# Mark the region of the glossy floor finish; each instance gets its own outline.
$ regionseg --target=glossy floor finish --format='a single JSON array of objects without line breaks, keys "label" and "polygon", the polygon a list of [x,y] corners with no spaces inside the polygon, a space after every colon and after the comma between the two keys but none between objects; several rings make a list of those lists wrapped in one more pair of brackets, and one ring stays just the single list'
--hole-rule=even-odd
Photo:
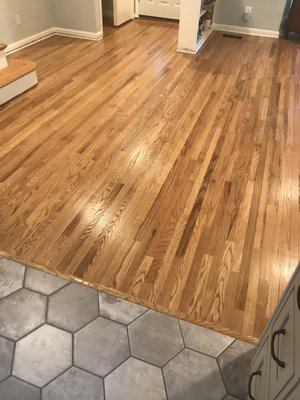
[{"label": "glossy floor finish", "polygon": [[256,342],[299,260],[299,218],[300,44],[280,40],[246,36],[241,40],[224,38],[220,32],[214,32],[205,47],[195,56],[176,53],[177,25],[146,21],[135,21],[115,30],[108,30],[104,41],[92,42],[63,37],[53,37],[12,55],[38,62],[39,86],[1,109],[0,188],[0,254],[22,262],[87,282],[110,293],[114,293],[143,305],[249,341]]},{"label": "glossy floor finish", "polygon": [[118,298],[2,258],[0,262],[0,400],[121,400],[247,400],[246,388],[250,369],[250,362],[256,350],[253,346],[195,325],[170,317]]}]

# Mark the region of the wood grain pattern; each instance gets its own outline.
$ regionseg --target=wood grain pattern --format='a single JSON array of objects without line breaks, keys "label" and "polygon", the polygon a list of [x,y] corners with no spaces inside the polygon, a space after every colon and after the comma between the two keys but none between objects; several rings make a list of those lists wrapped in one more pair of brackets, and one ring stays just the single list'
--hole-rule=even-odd
[{"label": "wood grain pattern", "polygon": [[116,30],[107,28],[103,42],[91,42],[56,36],[34,45],[13,56],[31,59],[39,64],[39,86],[2,108],[0,116],[0,254],[72,278],[158,310],[255,343],[262,331],[299,260],[299,214],[300,44],[270,38],[246,37],[239,41],[224,38],[221,33],[215,32],[197,56],[176,53],[177,25],[147,21],[135,21]]}]

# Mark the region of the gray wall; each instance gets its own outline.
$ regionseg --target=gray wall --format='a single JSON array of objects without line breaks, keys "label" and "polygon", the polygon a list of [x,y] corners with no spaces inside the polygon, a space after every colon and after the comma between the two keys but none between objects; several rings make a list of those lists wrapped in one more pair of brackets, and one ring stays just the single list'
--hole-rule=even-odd
[{"label": "gray wall", "polygon": [[[279,31],[281,21],[286,2],[286,0],[217,0],[215,9],[214,22],[221,24],[262,29],[275,31]],[[243,14],[246,5],[253,7],[252,16],[251,20],[248,23],[243,20]]]},{"label": "gray wall", "polygon": [[[8,44],[13,43],[50,28],[54,26],[64,28],[92,32],[98,32],[102,30],[101,0],[0,0],[0,42]],[[16,14],[20,14],[22,21],[22,26],[16,26]]]},{"label": "gray wall", "polygon": [[53,5],[54,19],[54,25],[57,27],[78,30],[92,32],[97,32],[101,30],[100,18],[99,11],[100,0],[52,0]]},{"label": "gray wall", "polygon": [[[53,26],[53,17],[51,0],[0,0],[0,42],[8,44],[12,43],[50,28]],[[16,14],[20,14],[22,19],[22,26],[16,26]]]}]

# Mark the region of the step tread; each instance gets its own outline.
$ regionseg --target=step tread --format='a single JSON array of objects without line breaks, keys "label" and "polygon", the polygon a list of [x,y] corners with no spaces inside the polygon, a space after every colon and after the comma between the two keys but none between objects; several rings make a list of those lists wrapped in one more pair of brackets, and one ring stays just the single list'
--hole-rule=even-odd
[{"label": "step tread", "polygon": [[8,45],[0,43],[0,51],[4,50],[7,46]]},{"label": "step tread", "polygon": [[34,62],[28,60],[20,59],[13,59],[8,61],[8,67],[4,68],[5,69],[0,70],[0,88],[1,88],[34,71],[37,69],[37,64]]}]

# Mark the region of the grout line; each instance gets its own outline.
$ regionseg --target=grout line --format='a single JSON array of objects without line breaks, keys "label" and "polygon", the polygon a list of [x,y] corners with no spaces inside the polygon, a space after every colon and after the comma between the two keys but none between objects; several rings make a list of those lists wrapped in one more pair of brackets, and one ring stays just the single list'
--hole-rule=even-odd
[{"label": "grout line", "polygon": [[11,363],[10,374],[11,375],[13,374],[13,370],[15,358],[16,347],[16,343],[14,341],[13,344],[13,351]]},{"label": "grout line", "polygon": [[75,335],[76,334],[72,333],[72,357],[71,355],[72,362],[72,366],[74,366],[74,362],[75,348]]},{"label": "grout line", "polygon": [[[25,288],[25,285],[27,273],[28,267],[24,265],[25,271],[24,269],[24,273],[22,287]],[[21,265],[23,265],[22,263]]]},{"label": "grout line", "polygon": [[41,386],[41,390],[43,391],[43,389],[56,380],[66,373],[68,371],[74,367],[71,365],[65,369],[55,377],[45,384],[46,385]]},{"label": "grout line", "polygon": [[169,397],[168,396],[167,385],[166,384],[164,372],[163,368],[161,368],[161,373],[164,387],[166,398],[168,400]]},{"label": "grout line", "polygon": [[1,303],[4,299],[5,300],[10,296],[24,289],[23,285],[22,287],[21,287],[18,289],[12,292],[7,295],[6,295],[0,299]]},{"label": "grout line", "polygon": [[[226,391],[227,395],[229,395],[228,386],[227,388],[225,377],[223,376],[222,369],[220,366],[218,359],[216,359],[216,361],[218,368],[223,384]],[[226,396],[225,397],[226,399]]]},{"label": "grout line", "polygon": [[184,335],[182,329],[181,324],[179,319],[177,319],[178,323],[182,338],[184,345],[184,347],[187,347],[186,344]]},{"label": "grout line", "polygon": [[34,384],[24,380],[25,379],[20,378],[15,375],[12,374],[9,378],[6,379],[13,378],[21,382],[25,383],[34,387],[40,390],[42,388]]},{"label": "grout line", "polygon": [[132,348],[131,346],[130,333],[128,325],[126,328],[127,332],[128,344],[129,348],[129,352],[132,357]]},{"label": "grout line", "polygon": [[179,355],[179,354],[185,350],[186,350],[185,346],[182,348],[165,363],[163,364],[161,368],[163,369],[164,368]]},{"label": "grout line", "polygon": [[233,339],[233,343],[232,341],[227,347],[226,345],[226,348],[221,352],[220,353],[216,358],[218,358],[222,356],[233,344],[238,340],[236,339],[234,341]]},{"label": "grout line", "polygon": [[135,358],[130,355],[125,359],[117,366],[111,371],[105,375],[103,377],[104,380],[110,375],[114,372],[120,367],[127,362],[130,358]]}]

